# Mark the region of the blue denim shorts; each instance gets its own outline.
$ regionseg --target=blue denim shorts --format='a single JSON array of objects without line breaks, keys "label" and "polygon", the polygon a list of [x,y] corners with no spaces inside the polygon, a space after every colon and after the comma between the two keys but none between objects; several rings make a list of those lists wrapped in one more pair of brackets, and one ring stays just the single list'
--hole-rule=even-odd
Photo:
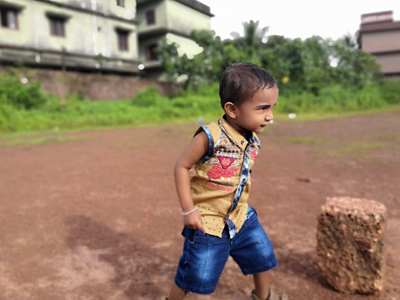
[{"label": "blue denim shorts", "polygon": [[193,230],[185,227],[182,233],[185,237],[183,253],[180,259],[175,280],[176,285],[186,291],[201,294],[211,294],[215,289],[226,262],[229,256],[233,258],[245,275],[254,274],[270,270],[278,265],[271,242],[258,220],[257,214],[254,209],[249,209],[246,220],[240,230],[233,239],[229,239],[229,232],[227,226],[225,229],[221,238],[208,234],[204,234],[198,230]]}]

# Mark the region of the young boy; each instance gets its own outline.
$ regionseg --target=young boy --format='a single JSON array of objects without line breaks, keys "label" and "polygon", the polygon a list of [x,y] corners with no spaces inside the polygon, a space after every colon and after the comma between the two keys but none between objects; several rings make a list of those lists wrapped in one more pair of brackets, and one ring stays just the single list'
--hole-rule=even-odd
[{"label": "young boy", "polygon": [[[260,143],[256,134],[261,133],[274,117],[272,111],[277,102],[279,93],[276,81],[271,74],[261,67],[248,63],[235,63],[226,69],[221,79],[219,92],[224,115],[215,123],[200,127],[189,145],[177,162],[175,168],[175,181],[185,226],[182,233],[185,238],[183,254],[179,262],[176,277],[169,296],[169,300],[183,300],[188,292],[203,294],[211,294],[214,290],[228,257],[232,256],[245,275],[253,274],[255,287],[251,295],[254,300],[272,299],[269,286],[270,280],[269,270],[277,266],[275,255],[270,241],[258,220],[256,211],[247,204],[250,188],[250,176],[254,162],[260,149]],[[194,176],[189,172],[194,167]]]}]

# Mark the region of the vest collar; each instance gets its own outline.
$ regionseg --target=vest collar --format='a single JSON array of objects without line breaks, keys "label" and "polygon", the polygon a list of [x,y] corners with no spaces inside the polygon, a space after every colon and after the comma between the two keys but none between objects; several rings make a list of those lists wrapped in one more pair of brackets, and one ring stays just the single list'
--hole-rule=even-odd
[{"label": "vest collar", "polygon": [[247,144],[253,144],[259,148],[261,147],[258,139],[255,133],[251,132],[251,136],[248,140],[241,134],[234,129],[225,119],[225,115],[223,115],[218,121],[218,123],[221,128],[232,142],[232,143],[236,145],[243,151],[247,148]]}]

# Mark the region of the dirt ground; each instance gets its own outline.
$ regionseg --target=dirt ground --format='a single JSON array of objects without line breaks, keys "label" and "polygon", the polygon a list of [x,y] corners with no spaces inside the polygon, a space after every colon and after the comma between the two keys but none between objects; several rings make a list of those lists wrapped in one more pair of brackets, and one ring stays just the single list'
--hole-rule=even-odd
[{"label": "dirt ground", "polygon": [[[126,300],[163,299],[168,294],[182,250],[182,221],[173,181],[173,167],[176,160],[189,141],[198,124],[190,124],[183,126],[60,133],[55,132],[40,136],[29,135],[0,137],[0,300]],[[262,147],[253,171],[250,204],[257,209],[260,219],[273,244],[280,264],[272,273],[272,284],[279,293],[285,291],[292,300],[373,300],[400,300],[400,112],[311,122],[277,121],[260,136]],[[347,196],[377,200],[385,204],[388,210],[388,219],[385,240],[387,267],[384,291],[378,295],[343,295],[333,290],[319,278],[316,263],[316,235],[317,217],[327,197]],[[208,296],[190,295],[186,299],[228,299],[232,300],[249,299],[252,288],[252,278],[243,275],[233,261],[229,260],[214,294]]]}]

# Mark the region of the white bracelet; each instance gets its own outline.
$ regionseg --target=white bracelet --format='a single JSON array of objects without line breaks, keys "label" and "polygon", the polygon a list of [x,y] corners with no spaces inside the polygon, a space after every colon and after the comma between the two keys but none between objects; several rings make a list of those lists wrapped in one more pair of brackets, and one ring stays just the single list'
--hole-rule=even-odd
[{"label": "white bracelet", "polygon": [[181,212],[182,217],[183,216],[186,216],[192,213],[197,210],[197,206],[196,205],[193,209],[187,212]]}]

